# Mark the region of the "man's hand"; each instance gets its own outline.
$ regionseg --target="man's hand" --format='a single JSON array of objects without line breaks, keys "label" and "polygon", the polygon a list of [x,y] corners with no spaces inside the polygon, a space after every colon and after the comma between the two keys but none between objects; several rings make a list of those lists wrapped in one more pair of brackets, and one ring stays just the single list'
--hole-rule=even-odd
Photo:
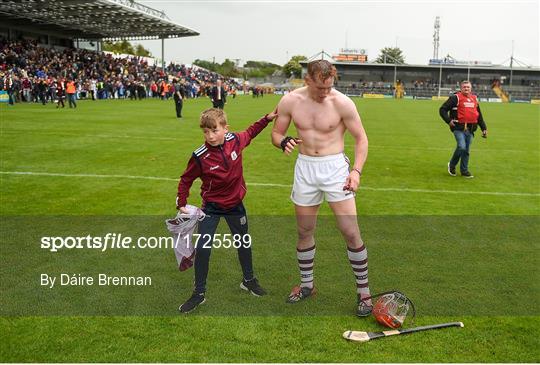
[{"label": "man's hand", "polygon": [[483,138],[487,138],[488,131],[486,130],[488,129],[482,131],[482,136]]},{"label": "man's hand", "polygon": [[343,188],[344,192],[346,190],[350,191],[355,192],[357,191],[360,183],[360,173],[356,170],[352,170],[346,180],[345,184]]},{"label": "man's hand", "polygon": [[452,129],[453,128],[455,127],[455,120],[451,120],[449,123],[449,125]]},{"label": "man's hand", "polygon": [[295,146],[303,142],[301,139],[290,137],[286,137],[282,140],[281,145],[283,150],[285,154],[290,155],[295,148]]}]

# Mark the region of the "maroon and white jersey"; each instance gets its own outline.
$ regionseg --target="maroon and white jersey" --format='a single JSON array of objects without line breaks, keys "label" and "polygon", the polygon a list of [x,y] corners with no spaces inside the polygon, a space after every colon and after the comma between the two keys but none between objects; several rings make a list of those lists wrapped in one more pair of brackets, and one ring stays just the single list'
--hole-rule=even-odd
[{"label": "maroon and white jersey", "polygon": [[242,155],[243,149],[249,145],[252,139],[256,137],[268,124],[269,120],[263,117],[244,131],[237,133],[227,133],[223,144],[218,146],[212,146],[206,142],[193,152],[186,169],[181,177],[178,187],[177,206],[181,207],[186,205],[189,192],[194,180],[198,178],[202,179],[201,194],[204,208],[205,203],[215,203],[224,209],[232,208],[240,203],[243,199],[247,190],[243,176]]}]

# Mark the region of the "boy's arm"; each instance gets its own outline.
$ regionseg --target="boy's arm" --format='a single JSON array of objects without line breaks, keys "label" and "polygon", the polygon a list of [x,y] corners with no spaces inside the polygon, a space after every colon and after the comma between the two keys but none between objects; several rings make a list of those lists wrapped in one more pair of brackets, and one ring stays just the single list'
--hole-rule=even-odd
[{"label": "boy's arm", "polygon": [[255,138],[277,115],[275,111],[266,115],[256,122],[249,127],[244,131],[237,133],[239,139],[240,143],[241,150],[242,149],[248,146],[253,138]]},{"label": "boy's arm", "polygon": [[193,154],[189,161],[186,169],[182,175],[178,185],[178,190],[176,202],[176,208],[179,209],[187,204],[187,199],[189,195],[189,192],[194,180],[200,176],[202,172],[201,169],[200,162],[197,161],[195,156]]}]

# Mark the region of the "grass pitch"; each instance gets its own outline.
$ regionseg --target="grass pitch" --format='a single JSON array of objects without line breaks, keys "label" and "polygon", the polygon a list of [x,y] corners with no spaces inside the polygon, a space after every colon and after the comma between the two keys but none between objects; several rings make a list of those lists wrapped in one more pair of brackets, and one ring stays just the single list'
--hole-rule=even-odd
[{"label": "grass pitch", "polygon": [[[354,318],[354,281],[343,244],[327,205],[322,207],[317,233],[316,281],[320,296],[295,306],[285,305],[284,299],[298,279],[294,253],[295,238],[293,208],[288,199],[295,157],[286,157],[270,144],[270,126],[244,151],[244,171],[249,190],[245,200],[254,244],[255,272],[270,294],[263,298],[253,298],[238,289],[240,272],[234,250],[215,249],[212,255],[207,301],[198,311],[187,316],[178,316],[176,307],[189,296],[193,272],[178,273],[170,250],[136,250],[100,253],[87,250],[66,250],[54,254],[38,248],[40,235],[83,235],[89,232],[124,231],[134,234],[165,234],[162,220],[175,214],[174,205],[177,181],[192,151],[204,142],[198,126],[198,114],[210,105],[207,99],[186,101],[183,120],[175,119],[173,101],[80,101],[77,110],[56,110],[53,105],[0,105],[1,276],[0,362],[479,362],[539,362],[539,251],[540,155],[539,106],[519,104],[481,104],[490,134],[487,140],[476,138],[472,144],[470,167],[476,178],[469,180],[448,175],[445,167],[456,142],[437,114],[440,102],[355,99],[369,138],[369,155],[357,200],[360,226],[370,254],[370,283],[374,292],[397,288],[411,296],[419,312],[415,325],[462,320],[466,328],[435,331],[379,340],[365,344],[348,343],[339,337],[344,330],[382,330],[373,319]],[[45,288],[38,285],[41,272],[152,274],[155,283],[149,288]],[[226,107],[232,131],[239,131],[274,108],[280,98],[269,95],[260,100],[245,96],[230,100]],[[190,203],[200,204],[197,182],[191,190]],[[352,138],[346,137],[346,154],[353,157]],[[228,232],[222,222],[220,232]]]}]

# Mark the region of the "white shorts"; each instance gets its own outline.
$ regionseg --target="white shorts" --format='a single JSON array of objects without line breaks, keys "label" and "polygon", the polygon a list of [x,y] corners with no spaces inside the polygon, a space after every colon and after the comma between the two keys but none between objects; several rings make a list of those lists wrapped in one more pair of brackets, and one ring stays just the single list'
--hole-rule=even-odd
[{"label": "white shorts", "polygon": [[354,193],[350,191],[344,191],[343,188],[349,175],[350,162],[344,153],[337,154],[319,157],[315,157],[299,154],[295,165],[294,182],[291,195],[291,199],[296,205],[303,206],[313,206],[321,204],[325,198],[329,202],[337,202],[356,197]]}]

